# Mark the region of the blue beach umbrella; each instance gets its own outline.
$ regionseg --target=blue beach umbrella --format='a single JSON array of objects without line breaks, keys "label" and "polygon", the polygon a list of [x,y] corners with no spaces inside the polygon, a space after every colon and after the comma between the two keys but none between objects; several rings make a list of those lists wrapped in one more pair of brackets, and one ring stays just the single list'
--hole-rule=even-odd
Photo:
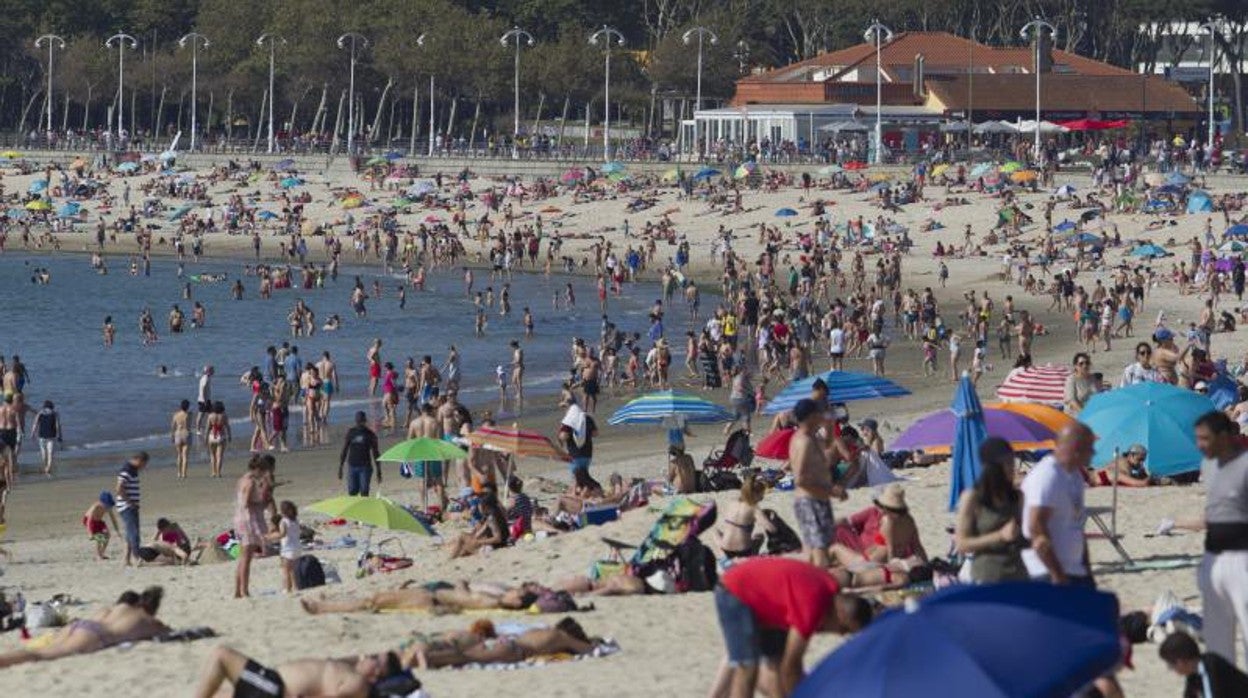
[{"label": "blue beach umbrella", "polygon": [[1054,227],[1054,231],[1063,232],[1073,231],[1077,227],[1075,223],[1067,219],[1065,219]]},{"label": "blue beach umbrella", "polygon": [[816,380],[822,380],[828,387],[829,401],[835,403],[904,396],[910,394],[909,390],[886,378],[871,374],[843,371],[829,371],[822,374],[791,382],[763,408],[765,414],[776,414],[793,408],[799,400],[809,397],[811,389]]},{"label": "blue beach umbrella", "polygon": [[1148,451],[1145,466],[1153,476],[1170,476],[1196,470],[1200,467],[1201,455],[1195,444],[1194,427],[1196,419],[1215,408],[1214,403],[1204,395],[1164,383],[1146,382],[1094,395],[1079,414],[1079,420],[1090,428],[1097,437],[1093,462],[1095,467],[1102,467],[1112,462],[1115,452],[1124,453],[1133,444],[1142,444]]},{"label": "blue beach umbrella", "polygon": [[1217,409],[1224,410],[1239,402],[1239,384],[1225,371],[1225,361],[1221,361],[1222,366],[1216,376],[1208,382],[1208,396]]},{"label": "blue beach umbrella", "polygon": [[1087,244],[1100,246],[1103,245],[1104,241],[1102,237],[1086,232],[1082,232],[1071,236],[1067,241],[1073,244],[1080,242]]},{"label": "blue beach umbrella", "polygon": [[964,373],[957,387],[951,407],[952,412],[957,416],[957,422],[951,457],[951,473],[949,510],[954,512],[963,491],[974,486],[981,472],[981,463],[979,453],[979,445],[987,438],[987,431],[984,420],[984,412],[974,387],[968,375]]},{"label": "blue beach umbrella", "polygon": [[80,210],[80,205],[76,202],[67,202],[58,209],[58,216],[62,218],[69,218],[77,216]]},{"label": "blue beach umbrella", "polygon": [[124,162],[116,166],[116,171],[125,173],[132,172],[137,170],[139,166],[136,162]]},{"label": "blue beach umbrella", "polygon": [[425,180],[416,182],[409,187],[406,192],[409,197],[421,198],[436,190],[436,185],[432,182]]},{"label": "blue beach umbrella", "polygon": [[289,177],[282,179],[279,183],[281,187],[286,188],[291,188],[299,186],[303,184],[303,181],[301,179],[294,177]]},{"label": "blue beach umbrella", "polygon": [[192,210],[193,205],[188,204],[180,207],[171,213],[169,217],[169,221],[175,221],[180,219]]},{"label": "blue beach umbrella", "polygon": [[604,164],[601,169],[602,173],[607,175],[622,172],[626,169],[622,162],[612,161]]},{"label": "blue beach umbrella", "polygon": [[34,194],[40,193],[47,189],[48,185],[47,180],[41,179],[37,179],[32,182],[28,188],[28,192]]},{"label": "blue beach umbrella", "polygon": [[972,179],[976,179],[992,173],[996,171],[996,167],[995,164],[989,163],[982,163],[977,165],[970,171],[969,176]]},{"label": "blue beach umbrella", "polygon": [[1184,186],[1191,182],[1190,178],[1176,171],[1169,174],[1164,181],[1165,185],[1174,186]]},{"label": "blue beach umbrella", "polygon": [[791,208],[780,208],[775,212],[775,216],[780,217],[793,217],[798,215],[797,211]]},{"label": "blue beach umbrella", "polygon": [[274,169],[278,171],[286,171],[295,169],[295,164],[294,160],[289,158],[281,160],[277,163]]},{"label": "blue beach umbrella", "polygon": [[1228,228],[1224,233],[1224,237],[1239,237],[1248,236],[1248,225],[1244,224],[1236,224]]},{"label": "blue beach umbrella", "polygon": [[1018,582],[978,586],[954,586],[900,609],[887,612],[824,659],[797,687],[791,698],[821,698],[832,695],[859,698],[909,698],[922,695],[963,696],[979,698],[1066,698],[1116,665],[1121,659],[1118,632],[1118,603],[1115,595],[1086,588]]},{"label": "blue beach umbrella", "polygon": [[392,162],[402,159],[403,154],[397,151],[390,151],[383,156],[387,161]]},{"label": "blue beach umbrella", "polygon": [[258,214],[258,218],[265,221],[274,220],[279,218],[279,215],[267,210],[263,210]]},{"label": "blue beach umbrella", "polygon": [[1195,191],[1188,198],[1186,211],[1190,214],[1198,213],[1213,212],[1212,202],[1208,194],[1202,191]]},{"label": "blue beach umbrella", "polygon": [[708,167],[704,167],[694,174],[692,178],[694,180],[708,180],[721,174],[721,171]]},{"label": "blue beach umbrella", "polygon": [[1143,244],[1131,250],[1130,254],[1131,256],[1152,258],[1168,256],[1170,253],[1164,248],[1154,244]]},{"label": "blue beach umbrella", "polygon": [[694,424],[720,423],[733,421],[734,415],[723,407],[693,395],[667,390],[644,395],[631,401],[616,411],[607,422],[612,425],[631,424],[658,424],[669,418],[680,417],[687,423]]}]

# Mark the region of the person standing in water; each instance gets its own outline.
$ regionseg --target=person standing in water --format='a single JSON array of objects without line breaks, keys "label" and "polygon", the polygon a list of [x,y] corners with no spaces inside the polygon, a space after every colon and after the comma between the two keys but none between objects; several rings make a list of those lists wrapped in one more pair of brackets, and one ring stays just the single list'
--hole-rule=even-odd
[{"label": "person standing in water", "polygon": [[369,379],[368,390],[369,397],[375,397],[382,371],[380,352],[382,344],[382,340],[378,337],[367,351],[366,356],[368,364]]},{"label": "person standing in water", "polygon": [[191,443],[189,407],[191,403],[187,400],[182,400],[178,409],[173,414],[171,420],[171,441],[175,450],[178,478],[184,480],[187,476],[189,453]]},{"label": "person standing in water", "polygon": [[512,351],[511,374],[511,382],[515,392],[516,405],[517,409],[522,405],[523,401],[524,353],[518,340],[512,340],[510,344]]},{"label": "person standing in water", "polygon": [[329,351],[324,351],[321,360],[315,364],[322,382],[321,387],[323,395],[320,405],[322,423],[327,421],[333,395],[341,390],[341,387],[336,369],[336,365],[332,359]]}]

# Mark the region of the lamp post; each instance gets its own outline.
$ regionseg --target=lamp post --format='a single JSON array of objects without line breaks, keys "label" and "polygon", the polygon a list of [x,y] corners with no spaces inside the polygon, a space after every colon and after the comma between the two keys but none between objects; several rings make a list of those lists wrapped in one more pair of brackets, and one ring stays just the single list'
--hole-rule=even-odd
[{"label": "lamp post", "polygon": [[514,109],[513,140],[512,154],[514,159],[518,159],[519,155],[518,151],[520,131],[520,111],[519,90],[521,42],[526,42],[530,47],[535,44],[534,38],[526,31],[518,27],[514,27],[501,37],[500,42],[506,47],[513,39],[515,43],[513,86]]},{"label": "lamp post", "polygon": [[47,95],[47,132],[50,136],[53,130],[52,119],[53,108],[52,104],[53,86],[53,54],[54,48],[59,48],[63,50],[65,47],[65,42],[60,36],[52,34],[46,34],[37,38],[34,43],[35,47],[39,49],[45,42],[48,47],[48,71],[47,78],[48,82]]},{"label": "lamp post", "polygon": [[123,133],[124,113],[124,50],[128,48],[134,50],[137,46],[137,39],[125,33],[118,33],[108,38],[105,43],[106,48],[117,47],[119,52],[118,85],[117,133],[118,141],[117,146],[120,150]]},{"label": "lamp post", "polygon": [[1035,42],[1035,61],[1033,67],[1035,74],[1035,128],[1033,156],[1038,163],[1040,158],[1041,144],[1041,72],[1040,68],[1041,58],[1040,54],[1043,32],[1046,28],[1052,36],[1056,37],[1056,30],[1054,26],[1037,17],[1023,26],[1020,30],[1020,37],[1026,40],[1029,33],[1034,34]]},{"label": "lamp post", "polygon": [[[429,142],[427,154],[429,158],[434,155],[435,143],[435,136],[434,132],[435,126],[435,99],[434,95],[435,85],[435,78],[432,67],[429,78]],[[416,38],[416,44],[423,48],[428,35],[423,33]]]},{"label": "lamp post", "polygon": [[1209,78],[1208,91],[1208,131],[1207,144],[1210,150],[1211,156],[1215,134],[1214,115],[1215,91],[1214,83],[1215,69],[1216,39],[1216,33],[1219,29],[1215,20],[1211,19],[1197,27],[1209,33]]},{"label": "lamp post", "polygon": [[185,47],[188,41],[192,44],[192,91],[190,151],[194,152],[196,148],[197,128],[197,53],[201,44],[205,48],[210,45],[207,37],[196,32],[191,32],[182,37],[178,42],[180,47]]},{"label": "lamp post", "polygon": [[601,42],[605,50],[604,87],[604,116],[603,145],[604,161],[610,160],[610,103],[609,99],[611,47],[613,37],[617,46],[623,46],[625,42],[623,35],[617,30],[605,24],[602,28],[590,35],[589,44],[597,46]]},{"label": "lamp post", "polygon": [[717,35],[711,30],[702,26],[695,26],[684,33],[682,39],[685,45],[689,45],[696,36],[698,47],[695,107],[694,114],[694,135],[695,147],[699,156],[703,154],[696,117],[697,112],[701,110],[702,103],[703,48],[705,39],[709,39],[710,44],[715,45],[718,41]]},{"label": "lamp post", "polygon": [[349,32],[340,36],[337,40],[337,48],[344,49],[349,41],[350,47],[350,72],[349,76],[347,149],[348,155],[353,154],[353,149],[355,131],[354,110],[354,82],[357,50],[357,46],[361,44],[365,47],[369,46],[368,39],[357,33]]},{"label": "lamp post", "polygon": [[876,119],[874,137],[875,145],[874,164],[882,164],[882,71],[881,58],[882,44],[891,41],[894,35],[890,28],[876,20],[865,30],[864,37],[867,41],[874,41],[876,48]]},{"label": "lamp post", "polygon": [[260,36],[256,41],[257,46],[263,47],[265,43],[269,43],[270,52],[269,61],[269,86],[268,90],[270,103],[267,128],[268,146],[267,152],[272,154],[275,150],[274,111],[273,107],[274,99],[275,49],[277,44],[286,45],[286,40],[278,35],[266,33]]}]

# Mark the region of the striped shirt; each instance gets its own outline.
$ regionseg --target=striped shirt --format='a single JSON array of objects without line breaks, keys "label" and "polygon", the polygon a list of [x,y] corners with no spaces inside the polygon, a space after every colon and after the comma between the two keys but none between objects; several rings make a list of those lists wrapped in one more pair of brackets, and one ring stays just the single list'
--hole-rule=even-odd
[{"label": "striped shirt", "polygon": [[116,509],[120,512],[133,508],[138,509],[140,502],[140,492],[139,471],[132,465],[128,463],[118,471],[119,490],[123,496],[116,500]]}]

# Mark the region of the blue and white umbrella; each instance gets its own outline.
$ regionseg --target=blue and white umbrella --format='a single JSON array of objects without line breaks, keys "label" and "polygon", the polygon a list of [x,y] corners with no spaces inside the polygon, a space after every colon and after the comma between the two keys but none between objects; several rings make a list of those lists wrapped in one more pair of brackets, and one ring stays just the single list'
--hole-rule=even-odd
[{"label": "blue and white umbrella", "polygon": [[958,385],[951,407],[952,412],[957,416],[956,428],[951,457],[951,472],[949,506],[950,511],[955,511],[962,492],[974,486],[980,474],[982,466],[979,451],[980,446],[987,436],[983,409],[973,385],[968,375],[964,373]]},{"label": "blue and white umbrella", "polygon": [[693,395],[667,390],[644,395],[631,401],[616,411],[607,422],[612,425],[631,424],[658,424],[674,417],[681,417],[685,423],[696,424],[720,423],[733,421],[734,415],[723,407]]},{"label": "blue and white umbrella", "polygon": [[792,382],[770,401],[764,409],[765,414],[776,414],[793,408],[797,402],[810,396],[811,389],[816,380],[822,380],[828,387],[828,400],[835,403],[904,396],[910,394],[909,390],[886,378],[870,374],[842,371],[830,371],[823,374]]}]

